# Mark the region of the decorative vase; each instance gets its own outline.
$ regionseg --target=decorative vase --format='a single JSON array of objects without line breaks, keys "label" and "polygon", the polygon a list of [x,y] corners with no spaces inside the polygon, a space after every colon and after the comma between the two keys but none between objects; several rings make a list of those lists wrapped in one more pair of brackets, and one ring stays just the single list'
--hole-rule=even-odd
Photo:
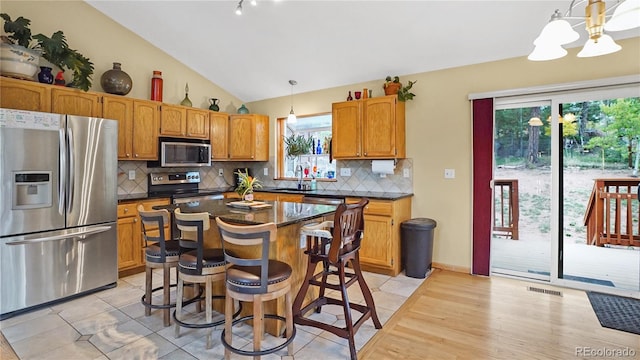
[{"label": "decorative vase", "polygon": [[41,69],[38,75],[38,79],[40,83],[52,84],[54,80],[54,76],[52,73],[52,69],[51,67],[41,66],[40,69]]},{"label": "decorative vase", "polygon": [[387,83],[382,87],[384,87],[385,95],[393,95],[397,94],[399,90],[402,85],[401,83],[397,83],[389,82],[391,83]]},{"label": "decorative vase", "polygon": [[209,110],[217,112],[218,110],[219,112],[219,107],[218,105],[219,99],[214,98],[210,98],[209,101],[212,104],[209,106]]},{"label": "decorative vase", "polygon": [[56,76],[54,80],[54,84],[57,85],[61,86],[65,86],[66,80],[65,82],[64,76],[64,72],[63,71],[59,71]]},{"label": "decorative vase", "polygon": [[185,98],[181,101],[180,105],[185,106],[191,107],[192,105],[192,103],[188,96],[189,88],[187,83],[185,87]]},{"label": "decorative vase", "polygon": [[254,194],[252,193],[248,193],[244,195],[243,198],[244,201],[250,202],[254,200]]},{"label": "decorative vase", "polygon": [[162,102],[163,98],[163,85],[162,72],[154,69],[151,81],[151,94],[150,99],[156,101]]},{"label": "decorative vase", "polygon": [[249,110],[243,103],[239,109],[238,107],[237,113],[240,114],[249,114]]},{"label": "decorative vase", "polygon": [[117,62],[113,62],[113,68],[104,72],[101,77],[100,82],[103,89],[106,93],[120,95],[126,95],[131,91],[132,87],[132,80],[130,76],[125,72],[121,68],[121,64]]}]

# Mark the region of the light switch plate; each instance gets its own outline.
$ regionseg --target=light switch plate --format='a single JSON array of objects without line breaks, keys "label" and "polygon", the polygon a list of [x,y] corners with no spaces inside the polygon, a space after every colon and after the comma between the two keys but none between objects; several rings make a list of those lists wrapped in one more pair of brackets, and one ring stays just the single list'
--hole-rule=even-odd
[{"label": "light switch plate", "polygon": [[219,169],[218,174],[219,176],[223,176],[223,169],[221,169],[223,168]]},{"label": "light switch plate", "polygon": [[409,178],[410,176],[410,170],[408,169],[403,169],[403,177],[405,178]]},{"label": "light switch plate", "polygon": [[445,169],[444,173],[444,177],[448,179],[452,179],[455,178],[455,169]]},{"label": "light switch plate", "polygon": [[351,169],[349,168],[341,168],[340,171],[340,176],[351,176]]},{"label": "light switch plate", "polygon": [[128,179],[131,180],[135,180],[136,176],[136,174],[135,170],[129,170],[128,175]]},{"label": "light switch plate", "polygon": [[263,174],[264,176],[268,176],[269,174],[269,170],[266,166],[263,170]]}]

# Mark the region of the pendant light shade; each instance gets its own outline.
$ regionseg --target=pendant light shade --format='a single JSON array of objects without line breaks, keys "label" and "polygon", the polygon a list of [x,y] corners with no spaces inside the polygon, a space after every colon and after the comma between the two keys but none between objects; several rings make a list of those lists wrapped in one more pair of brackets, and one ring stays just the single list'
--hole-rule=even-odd
[{"label": "pendant light shade", "polygon": [[578,40],[580,36],[571,26],[568,21],[563,19],[562,16],[558,10],[552,15],[550,22],[545,25],[538,38],[534,41],[534,45],[549,44],[565,45]]},{"label": "pendant light shade", "polygon": [[603,34],[599,38],[595,39],[589,39],[581,51],[576,55],[579,57],[593,57],[613,53],[621,50],[621,46],[615,43],[613,39],[609,35]]},{"label": "pendant light shade", "polygon": [[640,0],[627,0],[616,8],[610,20],[605,25],[604,29],[607,31],[621,31],[631,29],[640,26]]},{"label": "pendant light shade", "polygon": [[535,47],[532,53],[528,56],[528,60],[535,61],[543,61],[557,59],[563,57],[567,55],[567,51],[558,44],[542,44]]},{"label": "pendant light shade", "polygon": [[291,109],[287,119],[288,124],[289,123],[293,123],[297,122],[297,118],[294,112],[293,105],[293,86],[297,85],[297,82],[294,80],[289,80],[289,84],[291,85]]}]

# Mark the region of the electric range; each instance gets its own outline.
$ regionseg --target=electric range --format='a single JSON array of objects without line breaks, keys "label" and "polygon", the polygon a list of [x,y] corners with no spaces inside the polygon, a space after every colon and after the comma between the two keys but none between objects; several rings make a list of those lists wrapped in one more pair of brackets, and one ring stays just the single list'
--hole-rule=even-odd
[{"label": "electric range", "polygon": [[151,196],[170,197],[172,204],[191,203],[198,202],[204,200],[214,200],[225,198],[220,190],[214,190],[200,189],[199,186],[201,180],[199,171],[192,171],[188,172],[156,173],[148,174],[148,194]]}]

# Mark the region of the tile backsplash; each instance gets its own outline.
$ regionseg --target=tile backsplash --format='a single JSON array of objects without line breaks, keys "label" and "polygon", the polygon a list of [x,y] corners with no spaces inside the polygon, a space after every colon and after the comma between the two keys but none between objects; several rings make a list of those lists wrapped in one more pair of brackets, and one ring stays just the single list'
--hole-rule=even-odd
[{"label": "tile backsplash", "polygon": [[[123,195],[147,192],[148,173],[198,170],[201,175],[200,189],[225,189],[233,186],[233,169],[247,167],[252,169],[254,175],[259,178],[265,187],[296,187],[296,181],[284,180],[274,180],[275,162],[213,162],[211,167],[193,169],[177,168],[147,168],[147,161],[118,161],[118,194]],[[389,174],[384,177],[372,172],[371,165],[371,160],[337,160],[336,175],[336,181],[318,181],[317,185],[319,190],[373,191],[378,192],[413,192],[413,163],[412,159],[399,159],[397,163],[393,174]],[[351,176],[340,176],[340,168],[350,168]],[[129,180],[129,171],[135,171],[135,180]],[[268,168],[269,176],[264,175],[264,168]],[[223,176],[219,176],[219,169],[223,169]],[[406,169],[410,177],[404,177]]]}]

